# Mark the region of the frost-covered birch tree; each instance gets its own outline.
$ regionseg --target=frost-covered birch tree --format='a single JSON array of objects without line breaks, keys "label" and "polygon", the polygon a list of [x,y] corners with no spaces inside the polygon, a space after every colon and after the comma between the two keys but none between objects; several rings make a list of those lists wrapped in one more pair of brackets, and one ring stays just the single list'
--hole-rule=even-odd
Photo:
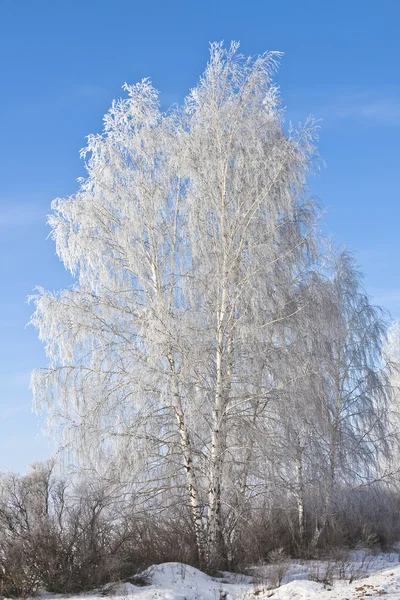
[{"label": "frost-covered birch tree", "polygon": [[315,158],[315,128],[312,122],[285,133],[278,91],[272,80],[279,58],[277,51],[247,59],[238,54],[238,45],[212,44],[209,63],[197,87],[190,92],[182,107],[162,113],[157,93],[148,80],[125,87],[128,97],[113,103],[104,120],[104,133],[90,136],[81,156],[85,158],[87,173],[74,196],[53,201],[49,222],[58,255],[75,280],[72,287],[54,294],[41,289],[34,298],[36,309],[32,319],[46,348],[49,365],[33,373],[32,384],[37,409],[47,409],[49,424],[64,447],[92,466],[112,457],[114,474],[123,471],[148,500],[169,489],[185,487],[201,564],[214,565],[226,533],[221,517],[230,511],[228,500],[233,487],[237,494],[237,519],[246,501],[256,452],[255,433],[262,423],[267,424],[270,398],[284,384],[279,367],[289,342],[288,326],[304,304],[305,278],[315,258],[315,207],[308,197],[306,178]]},{"label": "frost-covered birch tree", "polygon": [[292,348],[295,352],[293,372],[304,373],[304,378],[299,377],[283,391],[286,410],[278,406],[278,418],[285,430],[282,442],[283,466],[289,474],[287,460],[291,458],[293,475],[287,477],[297,501],[300,538],[304,538],[305,495],[312,490],[320,505],[313,517],[316,524],[311,545],[317,546],[321,533],[331,524],[340,490],[367,485],[378,477],[380,458],[389,454],[388,431],[388,410],[392,393],[386,363],[381,356],[386,334],[385,313],[378,307],[372,305],[361,284],[361,277],[349,252],[329,250],[324,257],[324,275],[316,277],[308,289],[309,303],[297,318]]},{"label": "frost-covered birch tree", "polygon": [[286,328],[286,353],[275,352],[275,363],[283,383],[281,389],[276,389],[269,405],[268,422],[262,425],[260,450],[268,448],[267,454],[271,461],[271,468],[263,482],[267,489],[272,484],[277,493],[289,492],[288,504],[296,515],[297,525],[293,541],[302,550],[309,541],[314,549],[320,541],[321,533],[326,539],[328,526],[332,530],[343,490],[352,490],[358,486],[367,486],[383,475],[381,461],[390,454],[388,412],[392,394],[386,362],[381,355],[386,332],[385,313],[371,303],[361,284],[361,277],[350,254],[344,251],[329,250],[325,252],[319,272],[311,272],[304,289],[302,310],[295,315]]},{"label": "frost-covered birch tree", "polygon": [[324,497],[321,521],[315,535],[315,544],[323,529],[331,519],[335,485],[345,482],[349,484],[366,484],[376,476],[380,455],[388,452],[387,419],[391,393],[386,366],[382,359],[382,349],[386,335],[385,312],[372,304],[361,284],[361,277],[349,252],[340,252],[332,256],[331,295],[333,308],[325,317],[332,322],[322,341],[325,347],[320,363],[320,397],[325,434],[322,439],[324,447],[323,453],[327,476],[324,482]]},{"label": "frost-covered birch tree", "polygon": [[399,461],[400,427],[400,323],[397,319],[390,326],[383,350],[383,359],[387,367],[388,377],[390,385],[391,395],[388,416],[389,422],[387,434],[387,438],[391,449],[389,460],[385,459],[383,469],[393,474],[397,486],[398,484],[400,469]]}]

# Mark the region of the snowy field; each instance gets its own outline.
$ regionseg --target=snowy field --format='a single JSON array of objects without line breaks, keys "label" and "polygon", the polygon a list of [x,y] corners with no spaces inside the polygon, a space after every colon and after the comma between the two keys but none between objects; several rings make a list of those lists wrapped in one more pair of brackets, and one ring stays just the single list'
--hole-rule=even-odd
[{"label": "snowy field", "polygon": [[[102,600],[106,597],[122,600],[188,600],[264,600],[268,598],[279,600],[366,600],[370,598],[390,600],[400,600],[400,565],[398,552],[373,554],[366,551],[358,551],[334,561],[285,561],[261,567],[255,567],[250,575],[221,573],[221,577],[211,577],[192,567],[181,563],[166,563],[151,567],[136,579],[136,583],[110,584],[98,592],[68,598],[79,600],[86,598],[93,600]],[[64,598],[62,596],[43,594],[45,598]],[[282,585],[276,587],[279,578]]]}]

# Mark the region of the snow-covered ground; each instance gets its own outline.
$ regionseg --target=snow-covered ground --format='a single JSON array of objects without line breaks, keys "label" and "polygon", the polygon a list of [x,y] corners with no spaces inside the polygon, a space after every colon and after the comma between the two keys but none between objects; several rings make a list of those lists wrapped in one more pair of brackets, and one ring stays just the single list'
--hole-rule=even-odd
[{"label": "snow-covered ground", "polygon": [[[150,567],[135,582],[141,584],[128,583],[107,586],[100,592],[73,597],[69,596],[70,600],[102,600],[106,597],[121,600],[263,600],[269,598],[276,600],[365,600],[372,599],[400,600],[400,567],[398,552],[373,554],[363,551],[358,551],[336,561],[290,561],[254,568],[252,575],[244,575],[224,573],[222,577],[213,578],[190,566],[180,563],[166,563]],[[281,587],[273,587],[278,576],[282,581]],[[56,596],[60,600],[63,596]]]}]

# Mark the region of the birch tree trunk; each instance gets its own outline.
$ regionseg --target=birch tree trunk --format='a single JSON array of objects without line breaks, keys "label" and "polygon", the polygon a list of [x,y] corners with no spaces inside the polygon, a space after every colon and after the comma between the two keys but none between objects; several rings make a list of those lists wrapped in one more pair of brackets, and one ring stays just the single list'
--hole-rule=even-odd
[{"label": "birch tree trunk", "polygon": [[173,397],[174,399],[173,405],[177,422],[178,424],[180,441],[184,463],[188,494],[190,503],[199,559],[199,563],[202,567],[206,566],[206,544],[199,487],[197,479],[192,447],[189,435],[185,424],[185,420],[179,391],[179,387],[173,355],[171,353],[168,358],[171,370],[172,386]]},{"label": "birch tree trunk", "polygon": [[295,460],[296,466],[297,489],[296,493],[297,509],[298,525],[299,531],[300,545],[303,547],[305,543],[305,488],[303,472],[303,462],[302,449],[299,443],[298,445],[298,449]]}]

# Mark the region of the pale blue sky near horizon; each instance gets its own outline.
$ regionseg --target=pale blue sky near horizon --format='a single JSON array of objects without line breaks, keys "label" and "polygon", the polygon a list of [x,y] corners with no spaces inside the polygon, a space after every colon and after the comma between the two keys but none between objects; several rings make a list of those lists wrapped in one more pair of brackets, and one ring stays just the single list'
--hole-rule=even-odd
[{"label": "pale blue sky near horizon", "polygon": [[29,379],[31,370],[46,363],[44,352],[33,327],[25,327],[32,309],[25,301],[36,285],[56,290],[72,283],[55,254],[54,243],[47,238],[46,216],[53,198],[74,193],[77,188],[76,178],[85,174],[79,155],[87,134],[102,131],[102,117],[114,98],[124,95],[120,86],[148,76],[160,91],[163,107],[182,101],[189,89],[195,85],[207,62],[209,41],[239,40],[245,56],[275,49],[284,52],[277,78],[288,119],[303,120],[310,114],[321,119],[320,152],[327,165],[317,177],[310,179],[310,189],[325,206],[324,230],[351,250],[365,276],[365,287],[376,303],[389,310],[394,318],[400,318],[399,151],[400,117],[399,35],[400,3],[396,0],[338,0],[330,3],[317,0],[246,0],[205,0],[195,3],[186,1],[85,0],[0,0],[0,112],[1,118],[0,163],[1,340],[0,349],[0,471],[9,468],[23,473],[32,461],[45,459],[51,453],[48,441],[39,434],[43,421],[32,412]]}]

